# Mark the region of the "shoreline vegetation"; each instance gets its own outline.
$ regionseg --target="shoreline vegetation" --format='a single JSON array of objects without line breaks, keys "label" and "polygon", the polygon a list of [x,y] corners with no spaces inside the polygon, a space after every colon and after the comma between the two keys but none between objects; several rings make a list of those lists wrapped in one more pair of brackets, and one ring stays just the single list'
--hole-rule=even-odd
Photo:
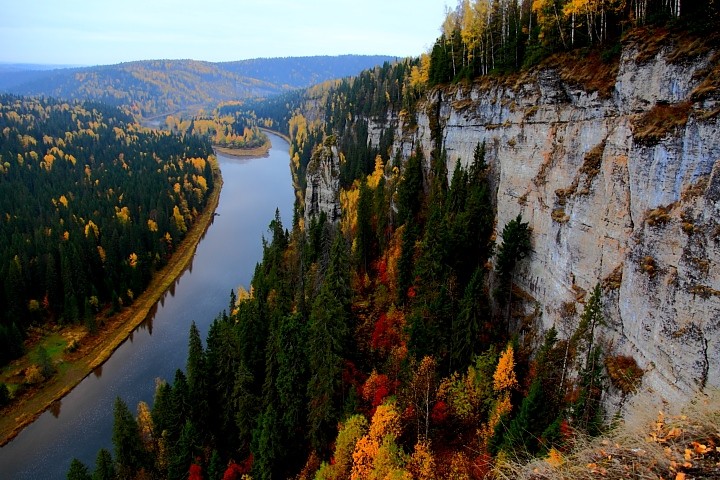
[{"label": "shoreline vegetation", "polygon": [[261,146],[253,148],[232,148],[213,145],[213,149],[217,152],[234,157],[258,157],[267,156],[272,144],[268,138]]},{"label": "shoreline vegetation", "polygon": [[[156,272],[147,288],[134,302],[106,320],[104,325],[95,335],[90,335],[84,327],[75,325],[44,329],[22,357],[12,362],[2,370],[2,381],[33,363],[33,355],[38,345],[43,345],[48,351],[53,347],[65,347],[61,354],[59,362],[55,360],[56,373],[49,379],[38,386],[31,387],[8,405],[0,410],[0,447],[6,445],[26,427],[48,409],[60,408],[60,400],[84,379],[104,363],[113,353],[153,312],[153,307],[181,276],[191,263],[198,245],[212,222],[217,208],[222,187],[222,178],[217,158],[211,157],[211,163],[215,180],[215,187],[202,213],[194,223],[166,266]],[[70,352],[68,348],[74,341],[77,348]],[[270,140],[264,153],[269,150]]]},{"label": "shoreline vegetation", "polygon": [[[213,145],[213,149],[217,152],[227,155],[237,157],[256,157],[267,156],[269,151],[272,147],[272,142],[266,136],[266,140],[263,145],[253,148],[236,148],[224,147],[216,145]],[[289,144],[291,143],[291,139],[285,134],[278,131],[260,127],[260,130],[266,133],[270,133],[279,136]]]}]

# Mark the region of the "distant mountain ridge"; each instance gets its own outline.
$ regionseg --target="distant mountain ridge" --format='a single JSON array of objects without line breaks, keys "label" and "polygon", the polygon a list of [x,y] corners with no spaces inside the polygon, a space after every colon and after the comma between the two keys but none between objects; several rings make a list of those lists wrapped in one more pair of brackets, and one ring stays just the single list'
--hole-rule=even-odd
[{"label": "distant mountain ridge", "polygon": [[100,66],[47,70],[8,68],[0,68],[0,91],[23,95],[53,97],[72,100],[95,100],[117,106],[122,105],[130,107],[134,113],[145,117],[203,109],[213,109],[219,102],[268,97],[298,88],[304,88],[327,80],[354,75],[365,69],[393,61],[396,57],[380,56],[343,55],[335,56],[291,57],[216,63],[191,60],[147,60]]}]

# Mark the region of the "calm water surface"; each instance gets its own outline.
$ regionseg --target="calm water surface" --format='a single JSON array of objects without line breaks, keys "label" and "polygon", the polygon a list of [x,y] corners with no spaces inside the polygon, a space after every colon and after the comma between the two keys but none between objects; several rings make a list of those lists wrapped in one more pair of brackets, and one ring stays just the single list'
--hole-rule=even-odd
[{"label": "calm water surface", "polygon": [[284,226],[290,229],[294,197],[289,167],[288,144],[280,137],[269,134],[272,144],[268,157],[248,160],[219,155],[224,183],[214,221],[199,244],[191,265],[156,306],[156,310],[118,349],[108,361],[86,378],[53,408],[44,413],[11,442],[0,449],[0,479],[64,479],[72,458],[77,457],[92,469],[99,449],[104,447],[112,451],[113,403],[118,395],[134,410],[140,400],[151,405],[156,377],[172,381],[177,367],[184,370],[187,357],[188,334],[191,323],[195,321],[204,339],[213,320],[219,312],[228,307],[230,290],[242,285],[247,287],[255,267],[262,255],[261,237],[272,238],[267,228],[279,207]]}]

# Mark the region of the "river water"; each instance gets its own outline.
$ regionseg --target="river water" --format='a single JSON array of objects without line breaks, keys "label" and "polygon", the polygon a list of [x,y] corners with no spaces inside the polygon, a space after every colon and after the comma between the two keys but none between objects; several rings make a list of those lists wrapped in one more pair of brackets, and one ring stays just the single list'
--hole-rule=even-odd
[{"label": "river water", "polygon": [[195,321],[204,339],[213,320],[222,310],[228,308],[230,290],[242,285],[247,288],[257,263],[262,257],[262,237],[271,238],[268,226],[279,207],[284,226],[290,229],[294,196],[289,166],[288,145],[282,138],[268,133],[273,146],[266,158],[247,159],[218,155],[224,183],[213,222],[200,242],[190,266],[156,305],[156,310],[131,335],[101,367],[87,377],[55,406],[22,431],[14,440],[0,449],[0,479],[63,479],[73,458],[78,458],[92,470],[98,450],[103,447],[112,450],[113,403],[119,395],[135,413],[138,402],[145,401],[151,406],[156,377],[172,380],[177,368],[185,369],[190,324]]}]

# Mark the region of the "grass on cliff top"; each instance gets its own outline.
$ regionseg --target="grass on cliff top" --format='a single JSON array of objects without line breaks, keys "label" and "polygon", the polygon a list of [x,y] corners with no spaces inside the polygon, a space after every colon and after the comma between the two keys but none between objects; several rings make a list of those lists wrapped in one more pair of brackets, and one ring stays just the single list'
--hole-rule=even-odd
[{"label": "grass on cliff top", "polygon": [[552,450],[548,457],[527,463],[510,460],[499,466],[495,478],[527,480],[555,480],[626,479],[631,478],[677,480],[720,478],[720,392],[715,391],[695,398],[679,414],[673,415],[640,405],[628,416],[629,420],[612,430],[608,435],[596,439],[577,437],[571,451],[563,452]]}]

